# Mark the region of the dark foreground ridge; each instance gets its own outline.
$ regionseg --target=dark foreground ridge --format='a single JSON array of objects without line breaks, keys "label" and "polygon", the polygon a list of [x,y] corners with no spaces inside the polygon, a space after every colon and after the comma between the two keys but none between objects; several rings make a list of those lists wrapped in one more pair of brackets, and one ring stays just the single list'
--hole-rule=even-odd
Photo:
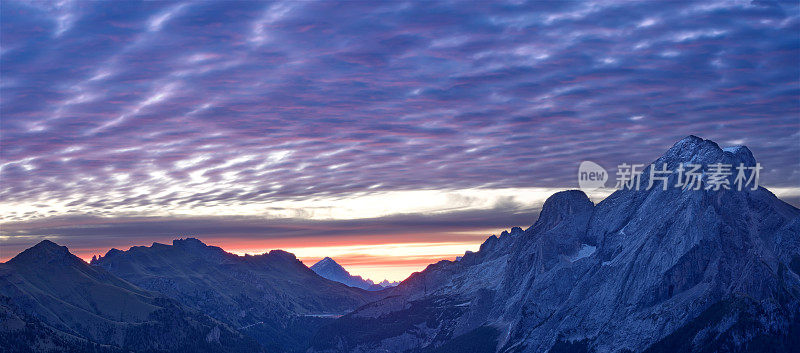
[{"label": "dark foreground ridge", "polygon": [[253,351],[257,352],[262,350],[256,341],[240,333],[232,327],[157,293],[146,291],[129,283],[98,267],[90,266],[69,252],[66,247],[45,240],[0,265],[0,345],[4,351],[31,351],[38,352],[59,351],[76,352],[155,351],[185,352],[196,351],[208,352]]},{"label": "dark foreground ridge", "polygon": [[149,247],[134,247],[127,251],[113,249],[92,263],[97,267],[104,268],[115,275],[142,288],[161,293],[227,324],[254,338],[270,351],[303,351],[309,338],[319,325],[351,311],[364,304],[379,298],[380,294],[351,287],[320,277],[298,260],[293,254],[277,249],[264,254],[240,256],[228,253],[219,247],[209,246],[195,238],[174,240],[172,245],[155,243]]}]

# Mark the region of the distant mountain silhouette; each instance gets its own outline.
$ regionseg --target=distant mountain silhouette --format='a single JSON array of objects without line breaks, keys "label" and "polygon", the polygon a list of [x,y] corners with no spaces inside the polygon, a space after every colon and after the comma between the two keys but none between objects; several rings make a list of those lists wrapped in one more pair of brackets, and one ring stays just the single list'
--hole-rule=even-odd
[{"label": "distant mountain silhouette", "polygon": [[9,351],[72,351],[76,352],[137,351],[189,351],[220,352],[262,350],[257,343],[224,324],[203,314],[189,309],[159,294],[146,291],[118,278],[101,268],[92,267],[70,253],[66,247],[45,240],[26,250],[0,266],[0,334],[0,346]]},{"label": "distant mountain silhouette", "polygon": [[329,257],[325,257],[309,268],[319,275],[327,279],[345,284],[349,286],[363,289],[373,291],[381,290],[385,288],[396,286],[397,284],[385,280],[378,284],[375,284],[371,279],[364,279],[360,276],[353,276],[333,259]]},{"label": "distant mountain silhouette", "polygon": [[196,238],[174,240],[172,245],[156,243],[149,247],[138,246],[126,251],[111,249],[106,255],[91,261],[95,267],[103,268],[129,282],[146,289],[159,292],[225,323],[256,339],[270,351],[303,351],[308,339],[320,325],[339,315],[345,314],[366,303],[378,299],[380,294],[350,287],[318,276],[290,253],[278,249],[262,255],[237,256],[226,252],[218,247],[208,246]]},{"label": "distant mountain silhouette", "polygon": [[[756,190],[683,190],[674,186],[663,191],[660,184],[649,190],[619,190],[595,206],[581,190],[555,193],[546,201],[535,224],[525,231],[518,228],[487,239],[476,253],[468,253],[458,261],[442,261],[410,276],[381,300],[371,303],[319,330],[311,349],[315,352],[739,352],[796,352],[800,344],[800,210],[783,202],[763,187]],[[655,165],[667,164],[669,170],[676,170],[680,163],[754,165],[756,161],[746,147],[722,149],[715,143],[691,135],[675,144]],[[673,173],[666,182],[675,186],[678,173]],[[649,175],[642,173],[642,185],[648,185]]]},{"label": "distant mountain silhouette", "polygon": [[391,282],[386,279],[384,279],[384,280],[378,283],[378,285],[384,288],[392,287],[396,286],[400,283],[399,281],[395,281]]}]

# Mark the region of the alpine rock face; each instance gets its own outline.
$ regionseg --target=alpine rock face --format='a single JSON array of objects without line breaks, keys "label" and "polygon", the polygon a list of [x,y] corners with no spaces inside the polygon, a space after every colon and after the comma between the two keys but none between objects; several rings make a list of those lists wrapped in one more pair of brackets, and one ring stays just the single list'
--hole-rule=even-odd
[{"label": "alpine rock face", "polygon": [[228,253],[219,247],[208,246],[196,238],[174,240],[171,245],[156,243],[149,247],[140,246],[124,251],[112,249],[106,255],[92,261],[92,264],[142,288],[161,293],[227,324],[254,338],[270,351],[303,351],[307,341],[319,326],[364,304],[379,298],[380,294],[350,287],[318,276],[290,253],[278,250],[255,256],[250,255],[240,256]]},{"label": "alpine rock face", "polygon": [[397,283],[392,283],[385,280],[377,284],[375,284],[371,279],[364,279],[360,276],[353,276],[333,259],[329,257],[325,257],[309,268],[322,277],[334,281],[353,287],[360,288],[366,290],[374,291],[381,290],[385,288],[395,286]]},{"label": "alpine rock face", "polygon": [[90,266],[69,252],[67,248],[46,240],[21,253],[0,266],[0,350],[19,351],[100,352],[153,351],[202,351],[206,352],[261,351],[261,347],[253,340],[239,333],[227,325],[208,316],[190,309],[162,295],[144,290],[121,279],[102,269]]},{"label": "alpine rock face", "polygon": [[[312,351],[321,352],[753,352],[764,351],[789,352],[800,348],[800,210],[787,204],[762,187],[755,190],[706,189],[708,178],[703,179],[700,191],[678,188],[677,173],[670,174],[665,191],[658,180],[651,189],[620,189],[595,206],[581,190],[555,193],[546,201],[535,224],[524,231],[518,228],[487,239],[477,253],[469,253],[457,261],[442,261],[414,274],[388,293],[387,297],[366,305],[322,328],[313,340]],[[677,143],[653,164],[658,169],[676,170],[680,164],[722,164],[754,166],[756,161],[746,147],[722,149],[712,141],[690,136]],[[641,185],[649,185],[649,173],[641,174]]]}]

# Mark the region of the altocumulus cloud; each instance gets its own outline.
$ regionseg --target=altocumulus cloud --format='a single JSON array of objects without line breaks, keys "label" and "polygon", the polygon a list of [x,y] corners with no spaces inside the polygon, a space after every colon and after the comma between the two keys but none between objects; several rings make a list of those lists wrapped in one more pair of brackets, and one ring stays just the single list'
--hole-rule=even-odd
[{"label": "altocumulus cloud", "polygon": [[[383,234],[391,234],[392,217],[414,211],[398,204],[370,214],[371,208],[355,205],[349,212],[334,208],[374,194],[387,196],[371,200],[383,206],[418,192],[437,192],[450,197],[456,206],[426,207],[426,197],[411,200],[430,214],[462,215],[465,223],[479,210],[532,215],[537,207],[495,190],[552,190],[575,186],[574,173],[581,160],[594,160],[610,168],[620,163],[647,163],[684,135],[695,134],[725,144],[747,144],[765,167],[763,185],[796,190],[800,176],[800,117],[798,86],[800,45],[799,4],[762,1],[646,2],[346,2],[60,2],[56,3],[4,1],[2,5],[1,94],[0,187],[4,241],[38,235],[76,235],[53,225],[66,216],[93,219],[81,234],[124,234],[137,222],[129,217],[154,217],[176,233],[189,229],[182,216],[230,215],[217,233],[273,234],[269,227],[236,222],[235,215],[327,222],[369,218]],[[147,223],[139,234],[157,231]]]}]

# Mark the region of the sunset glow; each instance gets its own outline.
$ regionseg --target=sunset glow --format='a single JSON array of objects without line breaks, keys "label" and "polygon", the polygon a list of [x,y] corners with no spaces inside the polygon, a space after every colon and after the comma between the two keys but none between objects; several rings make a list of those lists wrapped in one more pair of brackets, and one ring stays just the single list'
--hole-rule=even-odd
[{"label": "sunset glow", "polygon": [[[176,238],[197,237],[210,245],[218,246],[237,255],[260,254],[277,249],[293,252],[308,267],[324,257],[332,257],[352,274],[378,281],[385,279],[392,281],[402,280],[412,273],[440,260],[452,260],[468,251],[475,251],[488,236],[500,233],[508,228],[483,228],[468,224],[450,224],[440,231],[441,225],[424,226],[423,218],[417,218],[429,232],[408,233],[409,227],[389,231],[372,223],[341,224],[315,223],[313,219],[285,219],[281,232],[259,232],[260,226],[253,226],[253,234],[246,237],[231,232],[227,238],[193,230],[155,235],[138,233],[138,229],[171,229],[175,226],[158,219],[141,223],[129,218],[118,225],[102,219],[89,219],[79,222],[72,218],[65,218],[69,226],[60,222],[23,222],[6,224],[4,230],[18,233],[15,237],[0,236],[4,243],[0,248],[0,261],[6,261],[16,254],[14,244],[35,243],[45,238],[62,241],[78,256],[88,262],[94,255],[101,256],[111,248],[127,249],[133,246],[147,246],[154,242],[169,244]],[[501,200],[509,200],[520,207],[514,211],[521,215],[514,224],[527,229],[535,220],[535,210],[539,208],[550,190],[532,189],[501,189],[497,190],[472,190],[441,192],[414,192],[407,194],[408,204],[390,204],[390,208],[372,209],[358,197],[342,204],[353,205],[342,210],[329,210],[327,214],[341,214],[384,215],[383,222],[403,216],[404,207],[413,207],[414,195],[438,196],[439,200],[427,197],[419,198],[430,202],[421,206],[446,218],[447,212],[490,209]],[[85,246],[67,231],[86,233],[90,231],[108,232],[104,247]],[[800,188],[777,188],[769,188],[777,196],[788,199],[800,197]],[[601,201],[611,190],[600,189],[589,194],[595,203]],[[112,235],[125,235],[129,224],[134,232],[123,239]],[[323,236],[326,231],[336,233],[336,237]],[[347,223],[348,219],[341,215],[338,221]],[[268,223],[280,224],[276,218]],[[140,237],[148,241],[135,242]],[[323,223],[331,219],[315,220]],[[59,237],[51,235],[60,233],[65,234]]]},{"label": "sunset glow", "polygon": [[800,345],[800,53],[800,2],[768,0],[633,1],[585,0],[375,1],[285,0],[211,1],[195,0],[0,0],[0,350],[4,353],[86,352],[321,353],[761,352],[794,353]]},{"label": "sunset glow", "polygon": [[[611,186],[619,163],[648,163],[681,138],[693,133],[726,145],[746,144],[764,167],[761,183],[793,205],[800,204],[797,84],[795,8],[735,1],[704,4],[669,2],[651,8],[648,2],[544,2],[472,3],[469,7],[451,3],[349,2],[347,7],[331,2],[144,2],[3,1],[0,101],[0,262],[46,238],[67,246],[85,260],[108,251],[191,237],[239,254],[281,249],[293,251],[306,265],[323,256],[333,256],[353,273],[376,279],[400,279],[434,261],[454,258],[507,228],[532,226],[545,199],[556,191],[577,188],[576,171],[582,161],[592,161],[608,170]],[[611,192],[601,190],[588,195],[597,203]]]}]

